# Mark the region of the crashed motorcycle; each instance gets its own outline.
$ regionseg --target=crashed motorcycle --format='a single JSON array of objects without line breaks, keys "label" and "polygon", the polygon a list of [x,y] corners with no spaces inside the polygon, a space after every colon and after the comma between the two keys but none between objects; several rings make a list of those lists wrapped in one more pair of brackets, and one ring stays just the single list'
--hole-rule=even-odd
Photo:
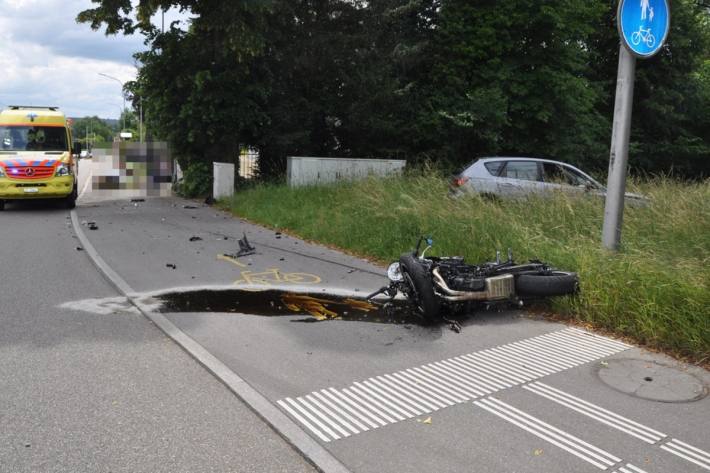
[{"label": "crashed motorcycle", "polygon": [[[366,300],[371,301],[381,294],[391,300],[401,293],[410,301],[426,321],[431,322],[439,320],[445,310],[451,314],[476,303],[487,306],[504,303],[523,305],[524,301],[539,298],[575,294],[578,290],[578,278],[576,273],[558,270],[546,263],[536,260],[521,264],[513,262],[512,250],[508,250],[508,259],[502,262],[499,251],[496,255],[496,261],[477,265],[467,264],[461,256],[443,257],[429,257],[425,254],[434,246],[431,238],[421,237],[413,252],[403,254],[398,261],[391,264],[387,272],[390,284],[369,295]],[[419,253],[423,242],[427,246]]]}]

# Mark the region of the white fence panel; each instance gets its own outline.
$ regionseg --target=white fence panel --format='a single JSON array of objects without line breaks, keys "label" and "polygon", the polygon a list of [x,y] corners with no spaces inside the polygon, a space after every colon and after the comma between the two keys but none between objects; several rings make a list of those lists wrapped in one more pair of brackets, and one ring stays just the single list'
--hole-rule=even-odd
[{"label": "white fence panel", "polygon": [[298,186],[331,183],[343,180],[349,180],[366,177],[370,175],[384,176],[401,173],[406,164],[406,160],[370,159],[336,158],[302,157],[287,157],[287,177],[289,186]]}]

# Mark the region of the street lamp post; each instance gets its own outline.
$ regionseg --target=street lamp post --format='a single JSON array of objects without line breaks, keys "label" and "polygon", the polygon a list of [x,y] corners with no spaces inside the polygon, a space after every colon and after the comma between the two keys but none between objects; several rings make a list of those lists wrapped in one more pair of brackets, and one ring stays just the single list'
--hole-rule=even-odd
[{"label": "street lamp post", "polygon": [[124,83],[122,82],[118,79],[114,77],[104,73],[97,73],[101,76],[111,79],[117,82],[121,85],[121,92],[123,100],[123,110],[122,108],[123,123],[122,130],[125,130],[125,112],[126,108],[125,106],[125,102]]}]

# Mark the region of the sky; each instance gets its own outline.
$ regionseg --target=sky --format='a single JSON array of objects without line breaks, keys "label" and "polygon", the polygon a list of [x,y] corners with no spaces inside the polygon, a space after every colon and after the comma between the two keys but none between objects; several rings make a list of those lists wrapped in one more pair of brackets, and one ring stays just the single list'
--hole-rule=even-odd
[{"label": "sky", "polygon": [[[69,117],[97,116],[104,118],[119,118],[123,103],[120,82],[98,75],[100,73],[110,75],[123,82],[135,79],[137,70],[133,54],[147,49],[140,34],[129,36],[120,35],[106,37],[102,30],[93,31],[88,24],[79,24],[74,20],[80,11],[93,7],[90,0],[0,0],[0,109],[12,105],[58,106]],[[165,17],[165,24],[181,18],[180,13],[169,11]]]}]

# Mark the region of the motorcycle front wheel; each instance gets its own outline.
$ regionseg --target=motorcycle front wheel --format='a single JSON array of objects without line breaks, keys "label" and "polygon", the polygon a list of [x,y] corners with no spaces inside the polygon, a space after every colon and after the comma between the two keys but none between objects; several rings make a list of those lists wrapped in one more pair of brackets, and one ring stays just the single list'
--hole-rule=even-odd
[{"label": "motorcycle front wheel", "polygon": [[575,272],[553,271],[546,274],[521,274],[516,277],[515,285],[516,293],[522,296],[559,296],[573,294],[578,291],[578,278]]},{"label": "motorcycle front wheel", "polygon": [[400,262],[403,276],[405,281],[409,287],[411,293],[409,296],[423,317],[426,322],[433,322],[438,320],[441,308],[440,303],[434,291],[432,279],[420,262],[415,257],[410,254],[401,255]]}]

